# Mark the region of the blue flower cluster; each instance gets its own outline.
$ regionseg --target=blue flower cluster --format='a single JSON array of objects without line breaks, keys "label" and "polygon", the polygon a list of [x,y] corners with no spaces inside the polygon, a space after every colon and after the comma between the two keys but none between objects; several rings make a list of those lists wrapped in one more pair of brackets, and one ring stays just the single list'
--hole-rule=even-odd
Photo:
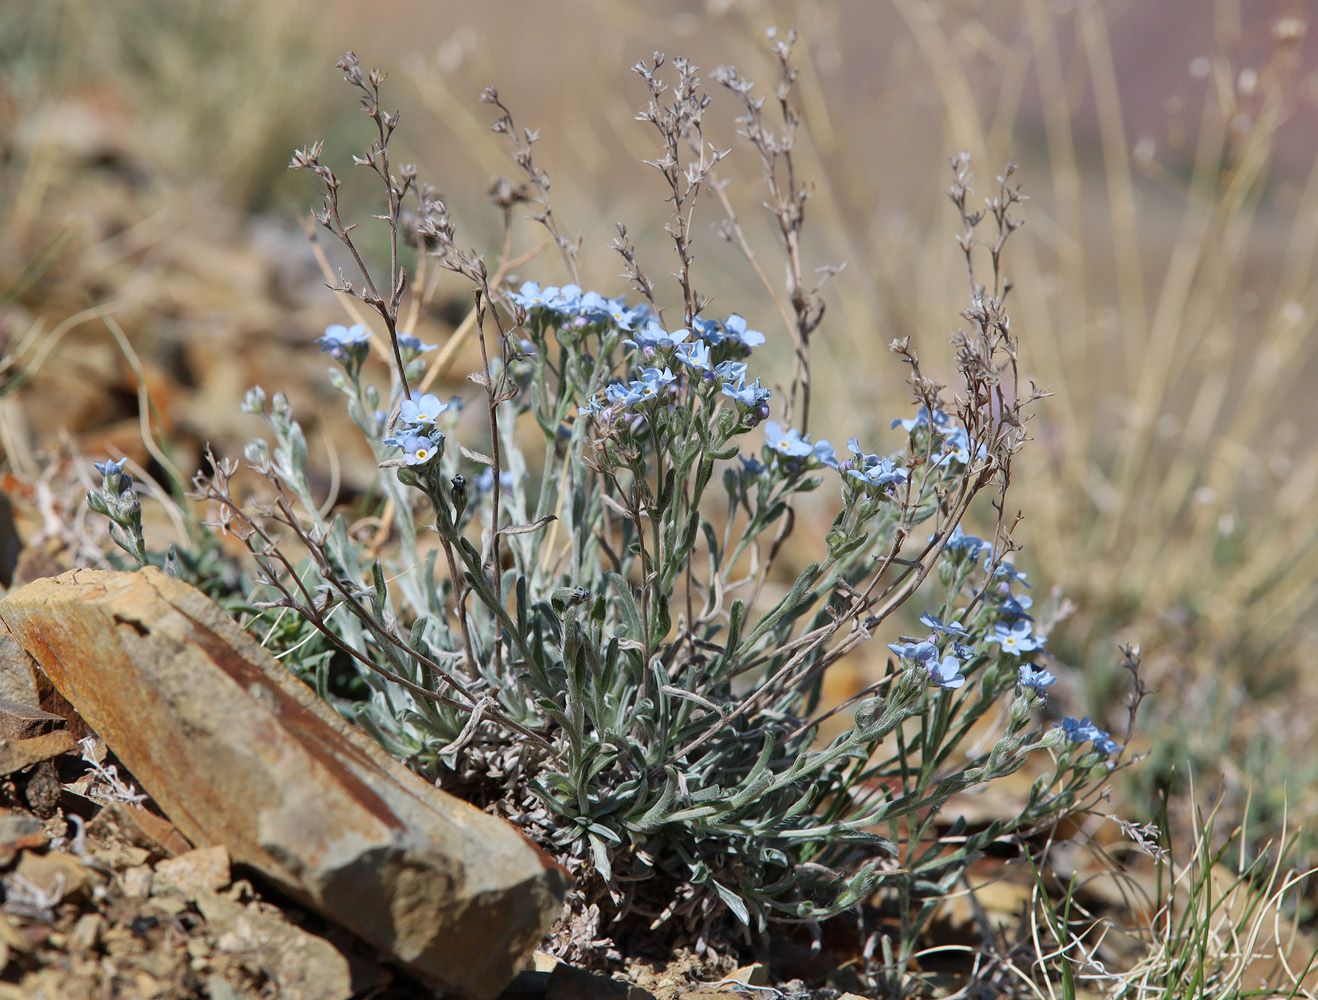
[{"label": "blue flower cluster", "polygon": [[764,334],[749,328],[743,316],[733,314],[722,320],[695,318],[692,330],[666,331],[652,308],[646,302],[628,306],[625,296],[609,298],[592,291],[583,292],[577,285],[541,287],[537,282],[524,282],[518,291],[509,293],[508,300],[530,312],[551,315],[575,325],[608,324],[631,335],[626,344],[637,350],[679,347],[693,336],[709,347],[730,346],[733,353],[744,353],[765,342]]},{"label": "blue flower cluster", "polygon": [[628,406],[642,402],[649,402],[657,400],[663,395],[666,388],[676,381],[676,377],[668,367],[661,369],[650,367],[642,370],[640,378],[625,385],[615,383],[606,387],[605,394],[609,404]]},{"label": "blue flower cluster", "polygon": [[1068,716],[1056,725],[1063,730],[1073,743],[1092,741],[1094,750],[1107,757],[1123,749],[1123,745],[1118,744],[1111,738],[1109,733],[1100,729],[1090,721],[1088,717],[1078,720]]},{"label": "blue flower cluster", "polygon": [[848,449],[855,458],[846,462],[846,475],[862,484],[868,489],[881,493],[890,494],[896,486],[906,483],[908,479],[907,471],[894,465],[891,458],[863,453],[857,438],[853,437],[848,440]]},{"label": "blue flower cluster", "polygon": [[347,327],[340,324],[334,324],[327,327],[323,336],[316,341],[322,352],[329,352],[335,359],[351,370],[359,369],[369,350],[371,333],[363,324],[357,324]]},{"label": "blue flower cluster", "polygon": [[[954,422],[950,415],[936,408],[931,415],[927,407],[921,407],[914,419],[895,419],[890,423],[893,428],[900,426],[910,435],[917,436],[927,430],[934,444],[929,463],[935,466],[947,463],[955,463],[963,466],[971,463],[971,441],[966,430]],[[982,444],[974,448],[976,460],[981,460],[988,454]]]},{"label": "blue flower cluster", "polygon": [[434,427],[439,416],[450,407],[449,403],[442,402],[433,394],[428,393],[416,398],[406,399],[400,404],[399,421],[394,434],[381,440],[384,445],[403,449],[403,461],[409,466],[425,464],[437,455],[446,436]]},{"label": "blue flower cluster", "polygon": [[[1002,653],[1019,657],[1027,653],[1044,651],[1045,639],[1033,633],[1033,620],[1028,611],[1032,603],[1028,596],[1012,594],[1012,585],[1018,582],[1030,587],[1025,574],[1007,562],[993,563],[994,546],[956,526],[944,547],[951,552],[964,552],[973,561],[984,555],[985,571],[992,573],[985,603],[994,620],[983,642],[998,645]],[[930,683],[943,688],[959,688],[965,679],[953,668],[974,658],[976,651],[959,640],[970,632],[960,620],[945,621],[933,612],[924,612],[919,621],[932,630],[924,642],[891,643],[888,648],[905,661],[921,664],[929,671]],[[1106,756],[1123,749],[1109,735],[1092,724],[1088,718],[1079,721],[1069,718],[1059,724],[1074,742],[1092,741],[1096,751]],[[1049,688],[1057,682],[1057,677],[1033,662],[1021,662],[1017,668],[1017,686],[1046,699]]]},{"label": "blue flower cluster", "polygon": [[957,643],[952,643],[953,652],[940,652],[938,646],[932,641],[896,643],[889,644],[888,648],[902,660],[919,665],[927,671],[929,682],[943,689],[957,689],[965,684],[966,678],[960,671],[962,661],[954,654],[964,648]]},{"label": "blue flower cluster", "polygon": [[[328,352],[338,361],[351,371],[359,370],[368,353],[372,334],[364,324],[354,324],[349,327],[339,324],[333,324],[325,328],[325,334],[315,341],[322,352]],[[436,345],[426,343],[413,335],[399,334],[397,338],[405,363],[421,353],[435,349]]]},{"label": "blue flower cluster", "polygon": [[537,282],[525,282],[517,292],[509,293],[509,300],[531,313],[543,313],[567,320],[575,325],[608,324],[629,332],[647,329],[658,320],[647,303],[629,307],[624,296],[609,298],[593,291],[583,292],[579,286],[573,285],[541,287]]}]

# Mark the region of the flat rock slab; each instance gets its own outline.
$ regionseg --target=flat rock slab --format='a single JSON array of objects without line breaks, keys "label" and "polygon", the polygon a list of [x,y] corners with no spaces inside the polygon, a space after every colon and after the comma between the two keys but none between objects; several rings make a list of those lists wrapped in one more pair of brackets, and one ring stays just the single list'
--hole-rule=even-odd
[{"label": "flat rock slab", "polygon": [[562,869],[510,825],[429,786],[332,711],[199,591],[152,568],[132,573],[76,570],[30,584],[0,601],[0,622],[190,841],[199,847],[224,845],[234,862],[254,867],[281,889],[398,959],[416,977],[453,993],[474,998],[495,997],[531,954],[557,915],[568,882]]}]

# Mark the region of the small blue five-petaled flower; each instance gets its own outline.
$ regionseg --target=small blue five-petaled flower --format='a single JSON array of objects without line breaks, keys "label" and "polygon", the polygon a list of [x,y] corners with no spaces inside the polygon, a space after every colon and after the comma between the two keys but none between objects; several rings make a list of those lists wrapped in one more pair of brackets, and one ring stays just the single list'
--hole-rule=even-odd
[{"label": "small blue five-petaled flower", "polygon": [[722,331],[725,337],[747,347],[759,346],[765,343],[765,336],[758,331],[748,329],[745,319],[740,315],[735,313],[730,315],[722,322]]},{"label": "small blue five-petaled flower", "polygon": [[1057,678],[1044,668],[1040,668],[1033,664],[1023,664],[1019,666],[1018,679],[1018,684],[1023,687],[1031,688],[1041,695],[1046,695],[1046,688],[1057,682]]},{"label": "small blue five-petaled flower", "polygon": [[420,353],[435,349],[436,345],[424,343],[417,337],[412,335],[400,334],[397,338],[399,346],[403,349]]},{"label": "small blue five-petaled flower", "polygon": [[954,426],[951,417],[940,409],[934,409],[932,421],[927,407],[922,406],[919,410],[916,418],[905,420],[899,418],[891,421],[891,427],[895,428],[900,425],[909,433],[917,427],[931,425],[942,436],[951,432]]},{"label": "small blue five-petaled flower", "polygon": [[696,340],[688,343],[683,343],[679,345],[675,354],[676,359],[689,367],[706,372],[710,369],[710,346],[702,340]]},{"label": "small blue five-petaled flower", "polygon": [[930,682],[943,689],[956,689],[964,685],[966,681],[965,676],[960,673],[960,663],[955,656],[949,654],[940,661],[935,657],[926,664],[929,670]]},{"label": "small blue five-petaled flower", "polygon": [[400,405],[400,417],[406,424],[415,425],[434,424],[439,415],[447,409],[449,404],[441,402],[436,395],[427,393],[418,398],[404,399]]},{"label": "small blue five-petaled flower", "polygon": [[753,407],[770,399],[771,390],[761,388],[761,379],[757,377],[754,383],[746,386],[743,381],[739,380],[734,384],[730,382],[724,382],[721,387],[722,393],[742,404]]},{"label": "small blue five-petaled flower", "polygon": [[1032,605],[1032,599],[1027,595],[1013,595],[1009,594],[998,607],[998,614],[1004,622],[1013,623],[1020,620],[1032,620],[1032,616],[1028,615],[1028,610]]},{"label": "small blue five-petaled flower", "polygon": [[324,335],[316,341],[322,352],[357,347],[368,343],[371,335],[369,330],[362,324],[355,324],[350,327],[346,327],[341,324],[334,324],[327,327]]},{"label": "small blue five-petaled flower", "polygon": [[[997,566],[993,573],[993,577],[1004,577],[1014,581],[1024,583],[1026,587],[1032,588],[1032,585],[1027,582],[1027,573],[1017,571],[1012,563],[1004,561]],[[987,567],[992,561],[991,551],[989,556],[985,561]]]},{"label": "small blue five-petaled flower", "polygon": [[658,397],[666,387],[675,381],[676,377],[667,366],[662,370],[652,367],[642,370],[640,380],[632,384],[632,388],[639,393],[640,399],[653,399]]},{"label": "small blue five-petaled flower", "polygon": [[748,371],[748,365],[744,362],[728,360],[720,363],[714,367],[714,372],[723,379],[736,385],[741,385]]},{"label": "small blue five-petaled flower", "polygon": [[1124,747],[1112,740],[1109,733],[1100,729],[1086,717],[1081,720],[1077,720],[1069,716],[1056,725],[1063,730],[1072,742],[1079,743],[1092,740],[1096,751],[1108,757]]},{"label": "small blue five-petaled flower", "polygon": [[1045,641],[1032,635],[1032,627],[1030,621],[1022,620],[1010,626],[998,624],[986,638],[986,642],[997,642],[1004,652],[1014,654],[1032,651],[1041,648]]},{"label": "small blue five-petaled flower", "polygon": [[933,629],[937,632],[941,632],[951,635],[968,635],[967,629],[958,621],[945,623],[937,616],[928,611],[920,616],[920,622]]},{"label": "small blue five-petaled flower", "polygon": [[813,455],[815,446],[802,436],[797,429],[783,429],[777,422],[769,421],[764,424],[764,437],[769,448],[774,451],[787,457],[799,458]]},{"label": "small blue five-petaled flower", "polygon": [[848,476],[859,481],[867,486],[883,488],[881,487],[900,485],[907,482],[908,474],[905,470],[894,466],[890,458],[884,457],[879,459],[873,464],[864,469],[852,468],[848,470]]},{"label": "small blue five-petaled flower", "polygon": [[652,348],[670,348],[685,344],[690,333],[685,329],[680,329],[671,333],[666,331],[657,319],[653,319],[644,326],[632,331],[632,339],[623,340],[625,344],[635,349]]},{"label": "small blue five-petaled flower", "polygon": [[[959,523],[949,535],[945,545],[947,551],[967,550],[972,558],[977,558],[980,554],[992,552],[993,547],[992,543],[965,533]],[[929,540],[933,541],[936,535],[930,536]]]},{"label": "small blue five-petaled flower", "polygon": [[900,658],[926,663],[937,656],[939,650],[933,642],[923,641],[924,642],[890,643],[887,647]]},{"label": "small blue five-petaled flower", "polygon": [[423,464],[431,460],[438,451],[438,442],[429,436],[425,435],[410,435],[402,439],[401,443],[404,453],[404,461],[408,466]]}]

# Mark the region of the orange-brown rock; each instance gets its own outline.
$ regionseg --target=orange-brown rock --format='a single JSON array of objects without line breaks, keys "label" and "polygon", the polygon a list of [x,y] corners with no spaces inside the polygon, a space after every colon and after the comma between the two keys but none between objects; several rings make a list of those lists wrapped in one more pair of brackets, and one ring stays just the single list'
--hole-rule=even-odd
[{"label": "orange-brown rock", "polygon": [[460,996],[493,997],[510,980],[555,919],[567,880],[562,870],[511,826],[429,786],[329,709],[199,591],[150,568],[134,573],[76,570],[28,585],[0,601],[0,621],[184,834],[199,847],[223,844],[235,862],[251,866],[289,893],[395,957],[419,978]]}]

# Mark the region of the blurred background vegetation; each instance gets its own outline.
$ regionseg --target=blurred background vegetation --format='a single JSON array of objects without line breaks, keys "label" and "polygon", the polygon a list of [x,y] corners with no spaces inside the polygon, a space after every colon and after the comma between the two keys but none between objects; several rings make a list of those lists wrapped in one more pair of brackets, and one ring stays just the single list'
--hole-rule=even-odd
[{"label": "blurred background vegetation", "polygon": [[[521,126],[540,130],[536,161],[550,173],[559,224],[582,238],[583,282],[609,294],[625,292],[609,242],[623,221],[656,280],[671,269],[651,138],[633,118],[645,91],[629,67],[655,50],[686,56],[706,70],[733,63],[768,95],[778,80],[765,29],[799,32],[797,176],[812,187],[804,258],[810,267],[846,263],[825,292],[829,315],[815,340],[813,434],[839,442],[856,433],[871,451],[900,446],[887,424],[910,406],[903,370],[886,345],[909,335],[930,370],[951,376],[949,336],[965,303],[965,276],[946,193],[948,155],[969,151],[985,197],[1008,159],[1031,199],[1007,262],[1024,373],[1055,394],[1038,406],[1013,493],[1025,517],[1016,535],[1040,611],[1071,609],[1050,640],[1067,691],[1058,707],[1124,729],[1118,642],[1139,641],[1153,688],[1136,748],[1151,755],[1115,793],[1114,811],[1142,821],[1154,814],[1159,793],[1194,778],[1200,807],[1225,796],[1219,829],[1250,819],[1249,850],[1287,824],[1303,827],[1310,860],[1318,824],[1318,752],[1311,713],[1318,702],[1318,338],[1318,39],[1304,0],[1197,3],[1078,0],[826,0],[808,5],[741,0],[463,4],[433,0],[378,4],[245,0],[51,0],[0,7],[0,336],[10,352],[0,445],[14,490],[41,477],[38,454],[69,434],[78,448],[131,447],[145,377],[160,421],[186,441],[225,436],[243,389],[272,366],[317,380],[323,366],[306,346],[335,314],[300,230],[313,194],[307,178],[285,171],[292,148],[325,137],[328,161],[344,169],[363,132],[333,62],[344,48],[391,72],[388,95],[404,115],[399,144],[446,197],[463,244],[495,249],[503,219],[483,196],[493,177],[516,174],[479,91],[493,83]],[[781,346],[789,341],[755,274],[713,230],[720,217],[710,199],[697,259],[718,314],[740,311]],[[780,274],[754,157],[739,149],[720,172],[768,274]],[[722,148],[737,146],[733,103],[716,91],[705,131]],[[108,303],[146,372],[123,373],[125,353],[91,311]],[[552,252],[525,266],[521,278],[565,281]],[[259,348],[244,370],[225,367],[242,344]],[[515,253],[541,238],[524,226]]]}]

